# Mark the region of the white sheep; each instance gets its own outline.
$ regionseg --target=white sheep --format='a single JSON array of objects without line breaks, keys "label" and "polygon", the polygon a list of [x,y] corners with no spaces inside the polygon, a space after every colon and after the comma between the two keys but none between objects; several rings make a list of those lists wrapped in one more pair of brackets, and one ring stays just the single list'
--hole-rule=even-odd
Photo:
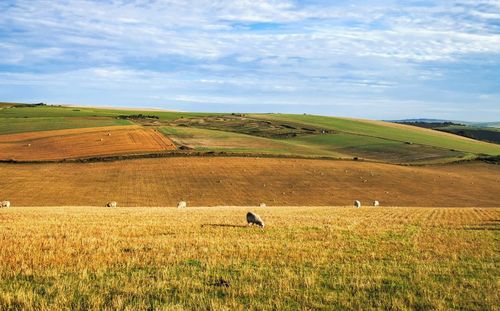
[{"label": "white sheep", "polygon": [[177,208],[185,208],[187,207],[187,203],[184,201],[180,201],[177,206]]},{"label": "white sheep", "polygon": [[265,225],[262,219],[257,214],[250,212],[248,212],[246,216],[247,221],[248,225],[250,225],[254,224],[262,228],[264,228]]},{"label": "white sheep", "polygon": [[266,205],[265,203],[260,203],[260,205],[259,206],[263,208],[267,206]]},{"label": "white sheep", "polygon": [[375,207],[378,207],[380,205],[379,201],[375,200],[373,203],[374,208]]},{"label": "white sheep", "polygon": [[358,200],[357,199],[354,203],[354,204],[356,208],[360,208],[361,206],[361,202]]},{"label": "white sheep", "polygon": [[0,207],[5,208],[9,208],[11,204],[10,201],[2,201],[0,205]]},{"label": "white sheep", "polygon": [[106,207],[110,207],[115,208],[117,207],[117,202],[115,201],[110,201],[112,202],[108,202],[106,205]]}]

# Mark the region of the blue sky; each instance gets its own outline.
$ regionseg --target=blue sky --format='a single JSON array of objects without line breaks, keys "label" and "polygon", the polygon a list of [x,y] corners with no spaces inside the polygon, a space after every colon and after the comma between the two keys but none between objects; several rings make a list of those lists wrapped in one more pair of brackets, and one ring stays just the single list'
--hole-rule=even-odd
[{"label": "blue sky", "polygon": [[423,117],[478,121],[500,121],[500,0],[412,1],[369,0],[294,0],[111,0],[101,1],[61,0],[1,0],[0,5],[0,101],[45,102],[89,105],[143,107],[198,111],[282,112],[307,113],[382,119]]}]

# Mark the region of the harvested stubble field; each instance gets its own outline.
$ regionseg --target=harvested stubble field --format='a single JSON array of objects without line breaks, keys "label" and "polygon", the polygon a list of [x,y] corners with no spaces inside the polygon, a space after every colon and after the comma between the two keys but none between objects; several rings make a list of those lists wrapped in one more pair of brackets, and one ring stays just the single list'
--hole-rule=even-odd
[{"label": "harvested stubble field", "polygon": [[4,135],[0,135],[0,160],[8,160],[12,159],[26,161],[34,161],[68,159],[95,156],[126,154],[137,152],[154,152],[168,150],[174,150],[175,146],[172,141],[160,133],[152,129],[145,128],[138,126],[112,126],[110,127],[101,127],[32,132]]},{"label": "harvested stubble field", "polygon": [[500,166],[482,163],[477,163],[416,167],[354,161],[310,160],[300,159],[217,157],[171,158],[143,159],[95,163],[13,164],[7,163],[0,164],[0,199],[11,201],[14,206],[56,206],[69,205],[102,206],[110,200],[116,200],[120,206],[174,206],[181,200],[186,200],[190,206],[222,206],[229,205],[242,206],[257,205],[261,202],[271,205],[320,206],[337,206],[352,205],[354,200],[361,200],[364,206],[378,199],[383,206],[480,206],[485,207],[500,206]]},{"label": "harvested stubble field", "polygon": [[[377,208],[305,207],[263,208],[222,207],[177,209],[171,208],[125,208],[111,209],[91,207],[16,207],[0,211],[0,309],[129,309],[214,310],[381,309],[473,309],[494,310],[500,305],[498,278],[500,210],[475,208]],[[250,209],[257,211],[266,222],[266,230],[245,226],[245,213]]]}]

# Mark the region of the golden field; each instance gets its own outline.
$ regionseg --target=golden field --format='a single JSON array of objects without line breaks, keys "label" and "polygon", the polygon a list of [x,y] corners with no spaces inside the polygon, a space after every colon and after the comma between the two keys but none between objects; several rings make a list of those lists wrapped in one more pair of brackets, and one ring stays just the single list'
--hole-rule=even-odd
[{"label": "golden field", "polygon": [[86,157],[162,151],[167,150],[176,150],[175,146],[171,140],[153,129],[133,125],[129,126],[117,126],[73,129],[21,133],[4,135],[0,135],[0,160],[37,161],[70,159]]},{"label": "golden field", "polygon": [[[497,310],[499,304],[499,234],[500,210],[495,208],[398,208],[284,207],[280,208],[232,207],[190,208],[183,210],[171,208],[27,207],[0,208],[0,309],[31,309],[35,310],[92,309],[144,310],[149,309],[184,310],[223,310],[398,309],[470,309]],[[245,226],[245,214],[250,209],[260,214],[266,223],[265,230]]]},{"label": "golden field", "polygon": [[364,205],[369,205],[375,200],[379,200],[382,206],[415,206],[458,207],[463,206],[500,207],[500,166],[482,163],[423,166],[404,166],[356,161],[309,160],[299,159],[216,157],[176,157],[172,158],[142,159],[94,163],[0,164],[0,200],[10,200],[13,206],[103,206],[107,201],[116,200],[119,206],[174,206],[181,200],[186,200],[189,206],[251,206],[263,202],[271,206],[341,206],[352,205],[354,200],[361,200]]}]

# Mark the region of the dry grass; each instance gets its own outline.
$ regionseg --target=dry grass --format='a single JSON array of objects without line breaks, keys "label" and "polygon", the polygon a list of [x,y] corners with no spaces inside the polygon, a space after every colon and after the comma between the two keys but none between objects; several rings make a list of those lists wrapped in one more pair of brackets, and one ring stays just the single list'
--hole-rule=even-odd
[{"label": "dry grass", "polygon": [[0,209],[0,309],[127,309],[131,310],[156,309],[184,310],[189,309],[243,310],[272,309],[286,310],[327,309],[471,309],[495,310],[500,305],[498,279],[500,210],[472,208],[449,209],[429,208],[341,208],[323,207],[251,208],[266,220],[266,230],[244,227],[247,208],[190,208],[183,210],[168,208],[124,208],[112,209],[87,207],[29,208]]},{"label": "dry grass", "polygon": [[408,167],[393,165],[351,161],[337,161],[257,158],[172,158],[131,160],[108,163],[13,164],[0,164],[0,200],[10,200],[14,206],[49,206],[80,205],[101,206],[113,199],[121,206],[174,206],[183,198],[189,205],[204,206],[231,205],[248,206],[264,202],[271,206],[282,205],[324,205],[329,206],[352,205],[354,200],[361,200],[364,205],[369,204],[374,200],[379,200],[382,206],[500,206],[500,165],[470,164],[418,167]]},{"label": "dry grass", "polygon": [[137,126],[113,126],[111,127],[105,127],[74,129],[34,132],[5,135],[0,135],[0,159],[10,159],[30,161],[66,159],[105,155],[124,154],[138,152],[150,152],[168,150],[174,150],[175,146],[167,137],[152,129],[148,129]]}]

